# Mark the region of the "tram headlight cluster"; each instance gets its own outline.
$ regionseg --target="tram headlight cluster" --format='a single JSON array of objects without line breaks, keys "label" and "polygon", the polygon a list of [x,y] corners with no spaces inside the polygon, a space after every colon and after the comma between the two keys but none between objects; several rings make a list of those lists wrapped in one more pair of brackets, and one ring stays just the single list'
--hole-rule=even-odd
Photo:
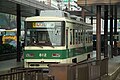
[{"label": "tram headlight cluster", "polygon": [[34,57],[34,54],[33,53],[30,53],[26,54],[26,57]]},{"label": "tram headlight cluster", "polygon": [[52,57],[60,57],[60,54],[58,53],[54,53],[53,52]]}]

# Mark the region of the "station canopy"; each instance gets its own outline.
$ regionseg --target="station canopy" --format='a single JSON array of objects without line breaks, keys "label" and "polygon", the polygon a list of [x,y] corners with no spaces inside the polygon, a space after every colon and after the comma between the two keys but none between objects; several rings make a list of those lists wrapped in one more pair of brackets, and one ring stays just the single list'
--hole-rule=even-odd
[{"label": "station canopy", "polygon": [[[77,4],[83,8],[85,8],[86,12],[89,12],[89,14],[94,15],[96,14],[96,5],[101,5],[101,15],[103,18],[104,12],[104,5],[108,5],[109,8],[111,4],[112,5],[115,6],[116,4],[117,8],[117,16],[119,20],[120,18],[120,13],[119,15],[120,11],[120,0],[78,0],[77,3]],[[108,11],[110,12],[110,7]],[[115,15],[113,12],[113,17]],[[109,12],[108,15],[110,14]]]},{"label": "station canopy", "polygon": [[16,5],[19,4],[20,4],[21,8],[21,16],[27,17],[30,16],[34,16],[36,13],[36,9],[41,10],[48,10],[46,9],[50,10],[48,9],[54,9],[52,10],[56,9],[50,6],[39,2],[35,0],[0,0],[0,12],[3,13],[11,14],[16,15],[17,11],[16,13],[17,9]]}]

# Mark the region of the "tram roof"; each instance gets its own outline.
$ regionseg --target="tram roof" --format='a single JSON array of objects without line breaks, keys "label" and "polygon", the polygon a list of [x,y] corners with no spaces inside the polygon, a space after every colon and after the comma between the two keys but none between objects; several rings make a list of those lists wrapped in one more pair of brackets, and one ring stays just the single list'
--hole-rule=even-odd
[{"label": "tram roof", "polygon": [[47,17],[35,16],[33,17],[27,17],[25,21],[52,21],[50,20],[55,21],[63,21],[67,18],[63,17],[49,17],[45,16]]},{"label": "tram roof", "polygon": [[82,23],[82,22],[75,20],[65,17],[52,17],[54,16],[50,17],[46,16],[47,17],[35,16],[34,17],[30,17],[26,18],[25,22],[26,21],[67,21],[71,22]]}]

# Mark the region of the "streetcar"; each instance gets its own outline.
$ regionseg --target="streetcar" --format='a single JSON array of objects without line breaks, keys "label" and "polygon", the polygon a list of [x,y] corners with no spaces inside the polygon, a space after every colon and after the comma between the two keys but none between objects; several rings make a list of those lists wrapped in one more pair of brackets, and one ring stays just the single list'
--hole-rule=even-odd
[{"label": "streetcar", "polygon": [[[60,13],[56,14],[56,13],[52,16],[41,16],[27,17],[25,21],[25,37],[24,56],[24,67],[27,68],[48,68],[49,66],[49,64],[56,64],[73,63],[77,63],[81,61],[86,60],[88,55],[91,55],[93,52],[92,32],[93,27],[91,25],[87,24],[82,21],[75,19],[70,18],[70,15],[63,11],[57,11]],[[57,15],[63,14],[60,16]],[[51,13],[49,12],[48,12],[49,14]],[[51,14],[53,14],[52,12]]]}]

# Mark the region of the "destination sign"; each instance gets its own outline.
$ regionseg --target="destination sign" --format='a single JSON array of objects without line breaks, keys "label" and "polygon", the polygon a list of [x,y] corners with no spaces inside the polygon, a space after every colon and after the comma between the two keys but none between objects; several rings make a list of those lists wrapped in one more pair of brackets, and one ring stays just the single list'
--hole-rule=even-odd
[{"label": "destination sign", "polygon": [[54,28],[55,24],[54,22],[33,22],[32,24],[33,28]]}]

